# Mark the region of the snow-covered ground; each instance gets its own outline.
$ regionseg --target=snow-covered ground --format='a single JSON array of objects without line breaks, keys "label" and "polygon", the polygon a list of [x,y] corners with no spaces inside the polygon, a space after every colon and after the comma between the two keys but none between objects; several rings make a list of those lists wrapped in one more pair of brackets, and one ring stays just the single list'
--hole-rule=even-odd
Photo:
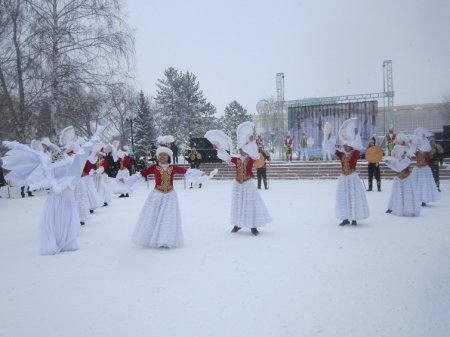
[{"label": "snow-covered ground", "polygon": [[383,181],[383,192],[367,192],[371,216],[356,227],[339,227],[334,215],[336,180],[311,180],[287,181],[270,181],[270,191],[260,191],[274,220],[257,238],[244,230],[232,235],[229,223],[232,181],[210,181],[201,189],[183,189],[183,181],[176,181],[175,185],[180,201],[185,240],[185,247],[170,250],[146,249],[135,246],[129,238],[148,192],[146,185],[142,185],[129,199],[114,198],[112,205],[97,210],[89,223],[82,227],[78,241],[80,250],[52,256],[38,256],[37,222],[45,197],[45,192],[33,198],[5,198],[5,188],[1,189],[0,213],[0,336],[5,337],[204,337],[279,337],[296,336],[365,337],[442,337],[450,335],[450,181],[442,181],[441,202],[423,208],[419,218],[405,218],[385,214],[392,181]]}]

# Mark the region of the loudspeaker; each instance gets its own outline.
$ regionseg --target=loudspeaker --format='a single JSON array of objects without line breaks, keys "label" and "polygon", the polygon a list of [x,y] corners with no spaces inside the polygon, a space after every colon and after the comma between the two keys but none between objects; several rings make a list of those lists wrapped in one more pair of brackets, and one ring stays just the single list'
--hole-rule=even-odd
[{"label": "loudspeaker", "polygon": [[450,140],[450,125],[444,125],[443,128],[443,132],[442,139],[445,140]]},{"label": "loudspeaker", "polygon": [[213,147],[211,143],[205,138],[191,138],[190,141],[190,148],[195,147],[198,149],[213,149]]}]

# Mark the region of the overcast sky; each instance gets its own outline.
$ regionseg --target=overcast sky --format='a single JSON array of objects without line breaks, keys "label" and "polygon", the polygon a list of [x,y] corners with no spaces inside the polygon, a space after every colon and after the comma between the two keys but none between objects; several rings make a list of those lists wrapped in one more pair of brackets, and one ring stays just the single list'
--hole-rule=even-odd
[{"label": "overcast sky", "polygon": [[285,76],[285,100],[318,97],[383,92],[383,60],[393,60],[394,105],[442,102],[444,96],[450,94],[450,0],[315,0],[297,1],[279,0],[275,1],[237,0],[216,1],[212,0],[125,0],[125,10],[136,37],[136,68],[139,87],[153,97],[156,93],[156,82],[168,67],[174,67],[184,72],[189,71],[196,75],[205,96],[222,114],[226,105],[236,99],[251,113],[255,113],[258,100],[276,95],[276,73],[283,72]]}]

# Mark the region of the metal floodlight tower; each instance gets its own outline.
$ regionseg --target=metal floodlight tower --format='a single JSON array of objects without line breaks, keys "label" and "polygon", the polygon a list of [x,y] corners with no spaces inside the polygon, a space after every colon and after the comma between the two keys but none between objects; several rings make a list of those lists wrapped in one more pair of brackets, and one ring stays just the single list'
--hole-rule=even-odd
[{"label": "metal floodlight tower", "polygon": [[277,101],[280,102],[284,102],[284,73],[277,73],[276,76],[276,83],[277,97]]},{"label": "metal floodlight tower", "polygon": [[279,130],[278,140],[281,146],[283,141],[285,131],[284,130],[284,120],[283,116],[284,108],[284,73],[277,73],[276,76],[276,88],[277,92],[276,113],[278,121],[278,126]]},{"label": "metal floodlight tower", "polygon": [[387,116],[385,115],[385,132],[387,132],[386,123],[386,116],[387,118],[388,125],[393,124],[393,116],[394,98],[393,79],[392,64],[392,60],[387,60],[383,62],[383,75],[384,85],[383,85],[385,96],[387,100]]}]

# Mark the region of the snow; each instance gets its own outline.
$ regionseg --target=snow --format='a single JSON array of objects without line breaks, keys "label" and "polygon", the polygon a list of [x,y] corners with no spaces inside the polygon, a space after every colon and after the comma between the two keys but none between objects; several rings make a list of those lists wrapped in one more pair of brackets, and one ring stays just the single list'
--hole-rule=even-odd
[{"label": "snow", "polygon": [[261,235],[254,237],[246,230],[230,234],[231,181],[212,180],[204,184],[202,189],[183,189],[183,181],[175,181],[183,219],[185,246],[177,249],[145,249],[134,245],[130,239],[133,228],[149,190],[144,183],[130,198],[114,199],[112,205],[97,210],[87,224],[81,228],[78,251],[51,256],[38,256],[37,220],[46,197],[44,192],[33,198],[17,199],[18,191],[13,191],[16,198],[8,200],[5,188],[1,188],[0,211],[0,336],[122,337],[127,336],[175,337],[199,336],[230,337],[268,336],[399,337],[448,336],[450,329],[450,270],[448,261],[450,254],[450,226],[449,221],[450,181],[441,181],[441,201],[423,208],[421,217],[405,218],[385,214],[392,181],[382,181],[383,192],[367,192],[371,216],[356,227],[339,227],[334,215],[334,208],[337,180],[270,181],[270,190],[260,192],[274,220],[271,224],[260,229]]}]

